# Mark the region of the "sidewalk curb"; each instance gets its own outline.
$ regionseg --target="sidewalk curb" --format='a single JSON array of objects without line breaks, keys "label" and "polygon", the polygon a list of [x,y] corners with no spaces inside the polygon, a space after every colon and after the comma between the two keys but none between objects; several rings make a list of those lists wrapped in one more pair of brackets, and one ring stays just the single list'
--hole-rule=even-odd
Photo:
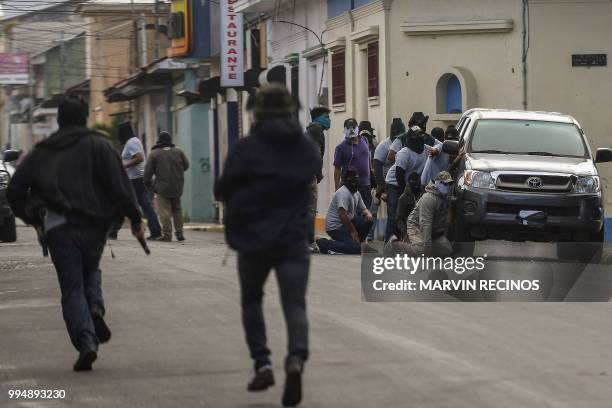
[{"label": "sidewalk curb", "polygon": [[183,229],[187,231],[209,232],[224,232],[224,226],[220,224],[213,224],[209,225],[184,225]]}]

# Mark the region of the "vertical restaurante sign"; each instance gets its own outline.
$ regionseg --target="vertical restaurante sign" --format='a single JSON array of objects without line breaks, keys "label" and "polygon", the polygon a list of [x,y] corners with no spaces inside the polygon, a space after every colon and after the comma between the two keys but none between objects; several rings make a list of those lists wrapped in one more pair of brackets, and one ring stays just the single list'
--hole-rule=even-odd
[{"label": "vertical restaurante sign", "polygon": [[244,85],[244,56],[243,33],[243,15],[234,11],[234,5],[239,0],[221,0],[221,87],[240,87]]}]

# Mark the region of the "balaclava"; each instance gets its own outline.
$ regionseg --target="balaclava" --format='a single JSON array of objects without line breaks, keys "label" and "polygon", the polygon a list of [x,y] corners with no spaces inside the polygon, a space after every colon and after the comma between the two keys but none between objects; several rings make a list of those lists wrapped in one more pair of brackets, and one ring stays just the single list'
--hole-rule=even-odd
[{"label": "balaclava", "polygon": [[354,193],[358,191],[359,183],[359,176],[358,172],[354,169],[350,168],[346,171],[344,179],[344,185],[348,188],[351,193]]}]

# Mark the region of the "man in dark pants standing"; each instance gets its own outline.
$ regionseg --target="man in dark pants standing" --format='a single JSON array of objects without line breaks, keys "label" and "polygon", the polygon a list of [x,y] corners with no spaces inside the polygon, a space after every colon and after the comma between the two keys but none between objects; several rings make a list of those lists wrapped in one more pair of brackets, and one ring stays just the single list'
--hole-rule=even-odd
[{"label": "man in dark pants standing", "polygon": [[[146,217],[150,235],[147,239],[152,240],[162,240],[162,235],[161,227],[156,213],[152,205],[150,195],[145,186],[144,179],[145,157],[144,148],[141,141],[135,134],[130,122],[124,122],[118,126],[118,138],[120,142],[124,147],[122,153],[123,165],[132,185],[143,214]],[[116,239],[123,220],[115,221],[109,234],[109,238]]]},{"label": "man in dark pants standing", "polygon": [[310,262],[308,239],[313,229],[313,217],[309,209],[310,185],[321,168],[320,151],[310,138],[304,134],[296,116],[298,111],[297,102],[283,86],[273,85],[264,87],[249,99],[247,106],[256,119],[249,136],[239,141],[231,150],[226,160],[224,171],[216,186],[216,197],[225,203],[225,228],[228,244],[238,252],[238,265],[241,289],[242,319],[251,356],[254,361],[255,376],[248,386],[248,391],[262,391],[275,384],[268,346],[262,307],[263,287],[271,269],[275,268],[288,334],[288,355],[285,361],[286,381],[282,400],[283,406],[296,406],[302,399],[301,382],[304,363],[308,357],[308,324],[306,314],[306,292]]},{"label": "man in dark pants standing", "polygon": [[58,112],[59,131],[36,145],[34,149],[23,161],[15,173],[7,190],[7,196],[13,212],[27,223],[45,230],[49,249],[57,273],[62,295],[62,306],[63,316],[73,345],[79,352],[79,357],[73,367],[76,372],[90,370],[97,357],[98,344],[109,341],[111,334],[103,318],[105,310],[101,286],[101,274],[99,263],[106,241],[106,233],[114,216],[119,213],[127,216],[131,220],[133,234],[140,238],[144,236],[140,212],[137,207],[130,183],[122,166],[121,160],[107,136],[85,127],[88,114],[88,106],[82,98],[68,94],[59,105]]},{"label": "man in dark pants standing", "polygon": [[371,166],[369,143],[366,137],[360,135],[358,126],[356,120],[352,118],[344,121],[344,140],[338,144],[335,150],[333,165],[334,165],[334,179],[336,192],[341,187],[344,182],[345,174],[349,168],[353,168],[357,170],[359,176],[360,184],[358,189],[367,208],[369,208],[371,204],[370,172]]},{"label": "man in dark pants standing", "polygon": [[172,137],[168,132],[163,131],[159,134],[157,143],[153,148],[145,168],[145,185],[149,191],[154,191],[157,195],[157,200],[161,223],[163,236],[160,241],[171,242],[173,222],[177,240],[184,241],[183,228],[183,217],[181,201],[184,185],[184,173],[189,169],[190,163],[183,151],[172,143]]}]

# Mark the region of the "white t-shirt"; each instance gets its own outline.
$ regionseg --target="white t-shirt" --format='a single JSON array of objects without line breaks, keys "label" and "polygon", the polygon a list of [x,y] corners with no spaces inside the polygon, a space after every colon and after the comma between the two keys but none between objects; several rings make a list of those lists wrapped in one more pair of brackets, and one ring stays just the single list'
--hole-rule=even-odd
[{"label": "white t-shirt", "polygon": [[[131,137],[126,143],[123,150],[122,155],[122,159],[124,164],[128,161],[132,159],[136,154],[140,153],[144,156],[144,148],[140,140],[136,137]],[[144,171],[145,163],[144,161],[137,165],[125,169],[130,180],[136,179],[144,177]]]}]

